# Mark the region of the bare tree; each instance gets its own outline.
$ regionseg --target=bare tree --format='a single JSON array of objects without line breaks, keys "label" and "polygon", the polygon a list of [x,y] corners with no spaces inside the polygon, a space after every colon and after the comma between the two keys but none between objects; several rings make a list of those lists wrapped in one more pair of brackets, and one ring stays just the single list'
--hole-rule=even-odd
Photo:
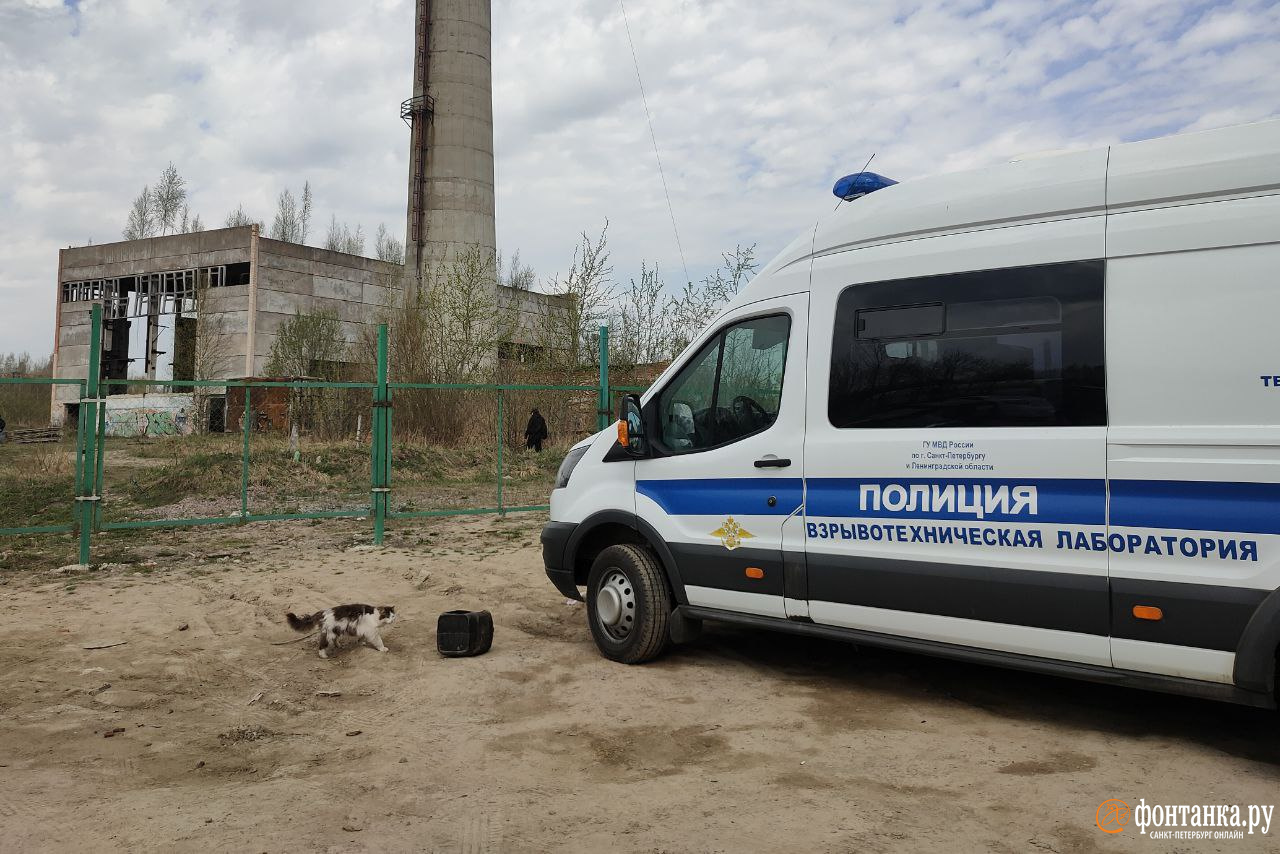
[{"label": "bare tree", "polygon": [[359,255],[363,255],[365,250],[365,237],[362,230],[362,226],[357,224],[355,231],[348,234],[345,245],[342,251],[348,254]]},{"label": "bare tree", "polygon": [[204,231],[205,227],[199,214],[192,215],[189,210],[189,206],[184,204],[182,211],[181,223],[179,229],[179,233],[186,234],[196,233]]},{"label": "bare tree", "polygon": [[311,315],[299,313],[283,324],[277,332],[266,366],[266,371],[271,375],[289,377],[301,377],[322,374],[334,363],[340,361],[346,347],[341,328],[341,324],[336,313],[321,311]]},{"label": "bare tree", "polygon": [[270,234],[273,239],[297,243],[300,231],[300,213],[297,200],[289,189],[285,188],[278,197],[277,210]]},{"label": "bare tree", "polygon": [[387,230],[385,224],[379,224],[375,237],[375,255],[380,260],[396,264],[404,264],[404,245],[399,239],[390,235]]},{"label": "bare tree", "polygon": [[[378,312],[377,322],[390,326],[390,363],[399,382],[486,382],[497,378],[499,352],[513,337],[517,319],[513,306],[498,297],[495,253],[477,245],[461,250],[452,261],[427,269],[425,287],[400,288],[400,276],[390,277],[385,308]],[[397,425],[406,431],[456,443],[464,437],[474,438],[476,428],[492,414],[493,398],[486,394],[432,390],[406,393],[397,397]],[[361,348],[370,371],[376,350],[376,324],[366,325]]]},{"label": "bare tree", "polygon": [[334,214],[325,241],[324,248],[333,251],[356,255],[364,255],[365,239],[361,226],[357,225],[354,233],[346,223],[339,223]]},{"label": "bare tree", "polygon": [[147,238],[156,235],[156,217],[153,202],[153,197],[149,186],[145,186],[141,192],[132,204],[123,236],[127,240],[134,240]]},{"label": "bare tree", "polygon": [[187,194],[185,186],[186,182],[179,174],[172,160],[163,171],[159,180],[152,191],[152,203],[160,234],[168,234],[176,230],[178,223],[178,216],[184,210]]},{"label": "bare tree", "polygon": [[162,173],[155,186],[144,186],[142,193],[133,201],[123,234],[125,239],[131,240],[175,233],[187,233],[204,229],[198,215],[192,221],[187,198],[186,183],[171,161]]},{"label": "bare tree", "polygon": [[305,181],[301,204],[298,213],[298,230],[297,243],[305,243],[310,231],[313,202],[312,192],[308,181]]},{"label": "bare tree", "polygon": [[308,181],[304,185],[300,203],[288,188],[283,189],[278,198],[277,211],[272,227],[270,236],[274,239],[300,244],[304,243],[309,233],[312,214],[312,193]]},{"label": "bare tree", "polygon": [[422,299],[426,322],[428,351],[440,381],[451,382],[483,380],[491,376],[499,346],[511,340],[515,327],[515,318],[512,312],[498,302],[496,259],[492,251],[475,245],[459,252],[434,279]]},{"label": "bare tree", "polygon": [[[387,323],[391,330],[391,361],[396,367],[396,376],[416,382],[479,382],[491,377],[498,348],[511,339],[515,329],[514,312],[498,300],[496,284],[496,260],[493,252],[477,245],[459,251],[451,263],[428,270],[429,287],[390,292],[387,308],[378,321]],[[370,326],[365,348],[372,352],[374,326]]]},{"label": "bare tree", "polygon": [[225,378],[234,361],[226,315],[218,298],[217,289],[211,287],[208,275],[199,277],[196,292],[196,314],[198,322],[198,330],[194,366],[194,378],[198,380],[212,380]]},{"label": "bare tree", "polygon": [[[195,295],[196,321],[193,361],[193,379],[199,381],[221,380],[227,378],[234,364],[234,354],[226,314],[223,310],[221,289],[211,287],[208,273],[197,274]],[[221,392],[211,387],[198,386],[193,388],[193,407],[197,429],[204,432],[209,422],[209,404],[213,395]]]},{"label": "bare tree", "polygon": [[673,346],[673,310],[674,300],[665,293],[665,287],[656,267],[649,267],[642,263],[640,280],[632,279],[629,288],[623,295],[611,338],[611,360],[621,365],[649,364],[671,358]]},{"label": "bare tree", "polygon": [[717,315],[725,303],[737,294],[758,267],[755,257],[755,243],[748,247],[736,246],[734,251],[722,254],[722,266],[697,284],[687,282],[680,295],[673,300],[671,306],[674,326],[672,351],[679,352],[697,335],[699,331]]},{"label": "bare tree", "polygon": [[198,213],[194,215],[190,214],[189,206],[184,204],[182,211],[181,223],[179,229],[179,233],[186,234],[202,232],[206,229]]},{"label": "bare tree", "polygon": [[502,255],[498,256],[499,283],[504,286],[518,290],[531,291],[536,281],[535,271],[528,265],[522,264],[518,248],[511,258],[509,263],[504,265]]},{"label": "bare tree", "polygon": [[[0,413],[9,423],[9,427],[24,426],[43,426],[49,423],[49,392],[47,386],[35,385],[18,385],[0,384]],[[34,359],[27,353],[0,354],[0,377],[46,377],[51,375],[51,358]]]},{"label": "bare tree", "polygon": [[242,204],[238,204],[236,209],[227,215],[225,222],[225,227],[239,227],[248,226],[260,223],[248,215],[245,211]]},{"label": "bare tree", "polygon": [[[283,324],[277,332],[266,366],[267,373],[273,376],[301,377],[316,376],[332,380],[339,379],[343,358],[348,348],[337,313],[333,311],[322,311],[310,315],[299,313]],[[290,421],[306,429],[331,430],[341,423],[344,395],[315,394],[296,389],[290,389]]]},{"label": "bare tree", "polygon": [[565,310],[544,314],[536,320],[537,327],[534,331],[542,357],[550,368],[571,372],[586,364],[592,364],[599,355],[593,343],[597,340],[599,324],[606,319],[614,291],[607,239],[608,224],[607,219],[598,237],[593,240],[586,232],[582,233],[580,243],[575,247],[569,271],[562,280],[558,274],[550,284],[550,292],[565,299]]}]

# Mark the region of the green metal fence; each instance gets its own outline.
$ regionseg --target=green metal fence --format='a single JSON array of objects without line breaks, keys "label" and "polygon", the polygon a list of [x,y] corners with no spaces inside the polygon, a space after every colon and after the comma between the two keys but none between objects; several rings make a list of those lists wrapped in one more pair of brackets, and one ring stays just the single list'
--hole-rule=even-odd
[{"label": "green metal fence", "polygon": [[[244,524],[257,522],[338,519],[371,519],[374,544],[382,544],[389,521],[471,515],[547,511],[547,504],[508,504],[504,495],[504,456],[507,397],[516,392],[590,393],[597,397],[596,426],[603,430],[613,419],[614,396],[641,389],[609,386],[608,329],[601,326],[599,385],[411,383],[389,381],[387,326],[378,329],[376,376],[375,382],[215,380],[202,381],[154,380],[101,380],[101,306],[92,307],[89,379],[0,378],[0,387],[15,385],[78,386],[79,406],[74,449],[74,496],[71,522],[61,524],[0,528],[0,536],[69,533],[77,537],[80,564],[91,563],[93,536],[96,532]],[[107,434],[106,389],[113,387],[136,386],[194,390],[199,388],[244,389],[244,404],[241,428],[239,512],[230,515],[113,521],[103,518]],[[250,466],[253,425],[252,408],[253,389],[282,388],[296,392],[319,390],[363,390],[372,394],[372,413],[370,421],[370,485],[368,505],[353,509],[260,513],[250,512]],[[450,391],[487,392],[496,395],[496,457],[495,500],[490,506],[396,511],[392,504],[393,411],[396,392]]]}]

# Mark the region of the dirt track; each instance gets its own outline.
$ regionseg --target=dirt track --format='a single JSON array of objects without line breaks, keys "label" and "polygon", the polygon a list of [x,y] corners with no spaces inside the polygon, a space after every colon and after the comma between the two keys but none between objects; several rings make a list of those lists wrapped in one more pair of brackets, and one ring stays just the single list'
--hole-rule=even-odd
[{"label": "dirt track", "polygon": [[[536,541],[541,519],[448,521],[402,534],[386,551],[349,551],[362,533],[328,533],[315,543],[316,527],[275,525],[224,533],[165,534],[152,549],[154,563],[70,578],[38,569],[4,576],[0,687],[0,848],[6,851],[130,850],[535,852],[946,851],[1280,850],[1280,834],[1209,843],[1139,840],[1135,827],[1108,837],[1093,824],[1096,807],[1107,798],[1165,804],[1274,804],[1280,799],[1280,720],[1276,714],[772,634],[711,627],[700,641],[648,666],[630,668],[604,661],[593,650],[581,605],[567,605],[545,580]],[[313,609],[350,600],[395,603],[403,619],[385,635],[390,654],[356,648],[331,661],[320,661],[310,643],[272,646],[293,637],[280,620],[285,609]],[[481,659],[444,660],[434,652],[434,617],[454,607],[489,607],[497,622],[494,649]],[[122,640],[128,643],[95,651],[82,647]]]}]

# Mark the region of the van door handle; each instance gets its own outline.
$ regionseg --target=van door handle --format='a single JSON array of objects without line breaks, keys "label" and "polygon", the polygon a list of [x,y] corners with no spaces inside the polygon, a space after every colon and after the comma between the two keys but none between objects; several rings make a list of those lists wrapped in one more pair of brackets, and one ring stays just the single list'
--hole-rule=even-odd
[{"label": "van door handle", "polygon": [[755,461],[753,465],[757,468],[782,468],[791,466],[791,460],[788,458],[763,458]]}]

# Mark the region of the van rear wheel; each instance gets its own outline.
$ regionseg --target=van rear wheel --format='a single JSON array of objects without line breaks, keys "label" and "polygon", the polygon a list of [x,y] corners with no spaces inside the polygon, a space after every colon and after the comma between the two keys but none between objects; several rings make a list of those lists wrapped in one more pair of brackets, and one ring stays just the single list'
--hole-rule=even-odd
[{"label": "van rear wheel", "polygon": [[588,579],[587,601],[589,625],[596,644],[605,657],[622,663],[635,664],[651,660],[663,652],[669,640],[668,618],[671,612],[671,596],[661,569],[653,555],[641,546],[621,543],[604,549],[594,561]]}]

